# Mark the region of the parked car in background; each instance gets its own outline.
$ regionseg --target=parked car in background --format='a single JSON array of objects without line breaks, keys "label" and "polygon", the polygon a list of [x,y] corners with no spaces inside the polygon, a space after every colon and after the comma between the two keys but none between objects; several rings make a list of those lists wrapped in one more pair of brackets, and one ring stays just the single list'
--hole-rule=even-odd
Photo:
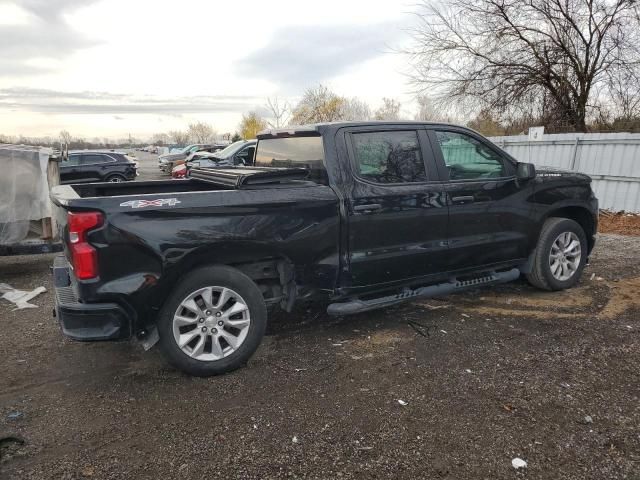
[{"label": "parked car in background", "polygon": [[181,160],[185,160],[191,153],[200,151],[215,152],[224,149],[227,145],[215,144],[194,144],[186,147],[178,153],[162,155],[158,157],[158,165],[159,169],[165,172],[170,173],[176,161]]},{"label": "parked car in background", "polygon": [[137,176],[138,163],[124,152],[106,151],[70,151],[67,159],[60,162],[59,166],[61,183],[110,182],[122,182],[132,180]]},{"label": "parked car in background", "polygon": [[181,164],[175,165],[171,173],[173,178],[184,178],[188,175],[191,168],[223,168],[238,166],[249,166],[253,165],[257,140],[242,140],[233,143],[223,150],[214,153],[208,152],[194,152]]},{"label": "parked car in background", "polygon": [[187,167],[188,166],[184,163],[174,166],[171,172],[171,177],[177,179],[186,178],[188,173]]}]

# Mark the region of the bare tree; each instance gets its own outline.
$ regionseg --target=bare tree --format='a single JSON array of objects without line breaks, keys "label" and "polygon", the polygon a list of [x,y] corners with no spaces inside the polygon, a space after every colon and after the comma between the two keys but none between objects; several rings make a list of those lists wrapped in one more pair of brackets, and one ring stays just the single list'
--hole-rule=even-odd
[{"label": "bare tree", "polygon": [[211,141],[215,135],[215,130],[211,125],[204,122],[198,122],[190,124],[188,128],[188,132],[189,136],[194,143],[207,143]]},{"label": "bare tree", "polygon": [[372,117],[371,110],[369,106],[366,102],[361,100],[356,97],[345,99],[343,106],[342,116],[341,120],[358,121],[363,121],[370,120]]},{"label": "bare tree", "polygon": [[396,100],[384,97],[383,99],[383,104],[375,111],[374,115],[374,119],[379,120],[396,121],[400,119],[400,112],[401,104]]},{"label": "bare tree", "polygon": [[186,145],[189,141],[190,136],[189,132],[181,130],[173,130],[168,132],[168,136],[171,141],[176,144],[181,145]]},{"label": "bare tree", "polygon": [[587,117],[596,101],[595,95],[610,95],[610,73],[618,71],[637,71],[640,66],[639,44],[640,30],[635,0],[426,0],[418,14],[419,24],[413,32],[414,46],[410,52],[415,71],[413,81],[420,90],[437,91],[439,101],[453,101],[459,106],[486,109],[501,113],[519,108],[527,109],[538,108],[546,114],[565,121],[576,130],[585,132]]},{"label": "bare tree", "polygon": [[505,134],[505,130],[500,124],[498,120],[494,118],[490,111],[483,110],[472,120],[467,123],[467,126],[487,136],[497,136]]},{"label": "bare tree", "polygon": [[70,133],[66,130],[62,130],[59,134],[60,141],[63,146],[67,146],[67,147],[71,144],[72,140],[72,137]]},{"label": "bare tree", "polygon": [[14,136],[4,135],[5,134],[0,134],[0,143],[6,143],[8,144],[15,143],[15,138]]},{"label": "bare tree", "polygon": [[423,94],[416,96],[416,101],[418,105],[418,109],[414,117],[415,121],[443,122],[447,122],[451,121],[451,117],[434,103],[430,96]]},{"label": "bare tree", "polygon": [[165,133],[157,133],[152,136],[152,144],[161,146],[169,142],[169,136]]},{"label": "bare tree", "polygon": [[629,69],[619,69],[608,73],[609,91],[611,98],[612,108],[614,115],[618,118],[626,121],[640,117],[640,70],[636,71]]},{"label": "bare tree", "polygon": [[290,118],[291,108],[287,101],[282,101],[276,96],[273,98],[267,98],[267,103],[265,107],[270,113],[270,117],[272,120],[267,122],[270,128],[279,128],[285,126]]},{"label": "bare tree", "polygon": [[346,101],[345,98],[338,95],[325,86],[321,84],[317,87],[307,89],[304,93],[302,98],[292,111],[292,116],[289,123],[295,125],[313,123],[337,121],[342,119],[344,105]]}]

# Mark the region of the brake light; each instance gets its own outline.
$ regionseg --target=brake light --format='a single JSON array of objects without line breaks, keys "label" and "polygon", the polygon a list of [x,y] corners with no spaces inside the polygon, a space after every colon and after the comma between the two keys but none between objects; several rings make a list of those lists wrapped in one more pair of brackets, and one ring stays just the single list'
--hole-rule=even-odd
[{"label": "brake light", "polygon": [[72,264],[73,269],[77,278],[83,280],[94,278],[98,276],[97,253],[96,249],[87,242],[86,233],[91,230],[103,224],[103,215],[99,212],[91,211],[93,212],[68,212],[68,219],[69,238]]}]

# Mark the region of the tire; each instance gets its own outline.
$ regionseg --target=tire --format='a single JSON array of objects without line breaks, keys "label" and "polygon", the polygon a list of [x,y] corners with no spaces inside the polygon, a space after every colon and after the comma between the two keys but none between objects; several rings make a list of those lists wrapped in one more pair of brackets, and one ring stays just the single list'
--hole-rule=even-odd
[{"label": "tire", "polygon": [[[586,263],[588,246],[585,232],[578,223],[570,219],[553,217],[546,220],[542,228],[533,256],[531,272],[526,275],[528,282],[532,285],[543,290],[556,291],[571,288],[579,281]],[[576,254],[577,248],[577,242],[579,242],[579,258]],[[564,249],[565,242],[569,244]],[[573,244],[574,248],[568,249]]]},{"label": "tire", "polygon": [[105,182],[116,183],[124,182],[127,180],[123,175],[117,174],[113,174],[111,175],[110,175],[105,178]]},{"label": "tire", "polygon": [[[210,266],[194,270],[181,280],[171,293],[161,311],[157,325],[160,339],[159,344],[164,355],[169,363],[178,369],[190,375],[203,377],[223,374],[234,370],[246,364],[258,347],[265,333],[267,322],[267,310],[261,291],[251,279],[241,272],[233,268],[225,266]],[[228,302],[219,305],[224,291],[225,298],[229,298]],[[186,342],[191,335],[192,340],[181,347],[177,341]],[[203,303],[209,294],[209,307]],[[232,309],[241,313],[229,315]],[[247,307],[246,312],[242,309],[243,305]],[[197,323],[193,318],[194,314],[197,318]],[[212,293],[208,294],[209,287]]]}]

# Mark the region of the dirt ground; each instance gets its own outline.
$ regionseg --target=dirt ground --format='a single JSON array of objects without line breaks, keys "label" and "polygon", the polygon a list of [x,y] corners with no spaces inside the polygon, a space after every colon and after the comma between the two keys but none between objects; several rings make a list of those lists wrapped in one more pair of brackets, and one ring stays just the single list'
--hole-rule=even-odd
[{"label": "dirt ground", "polygon": [[[263,345],[247,367],[219,378],[190,378],[166,366],[155,349],[146,353],[134,342],[82,344],[63,338],[50,313],[53,303],[49,270],[51,256],[0,258],[0,281],[25,289],[44,285],[49,291],[35,299],[38,309],[14,311],[6,301],[0,302],[0,439],[0,479],[314,478],[559,479],[640,479],[640,237],[603,235],[579,287],[569,292],[541,293],[520,282],[438,300],[427,300],[342,319],[329,318],[320,308],[275,317]],[[510,462],[517,456],[528,462],[526,469],[516,471]]]},{"label": "dirt ground", "polygon": [[600,233],[611,233],[625,235],[631,235],[640,236],[640,214],[634,214],[623,212],[619,212],[615,213],[601,210],[599,218],[599,229]]}]

